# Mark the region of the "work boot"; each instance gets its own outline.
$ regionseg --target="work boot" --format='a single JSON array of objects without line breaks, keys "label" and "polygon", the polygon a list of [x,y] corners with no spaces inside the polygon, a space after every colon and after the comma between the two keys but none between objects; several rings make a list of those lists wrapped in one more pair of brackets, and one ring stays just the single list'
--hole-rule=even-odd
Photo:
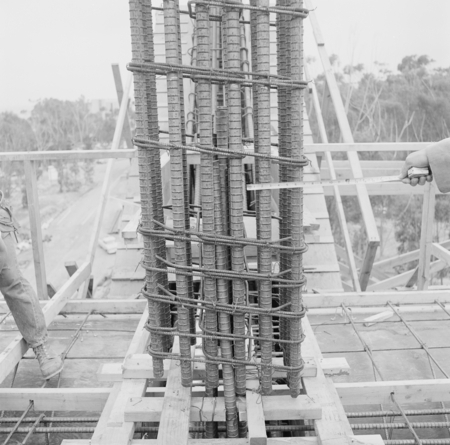
[{"label": "work boot", "polygon": [[47,380],[54,376],[62,371],[64,363],[63,362],[60,355],[55,354],[45,343],[33,348],[35,355],[38,360],[43,377]]}]

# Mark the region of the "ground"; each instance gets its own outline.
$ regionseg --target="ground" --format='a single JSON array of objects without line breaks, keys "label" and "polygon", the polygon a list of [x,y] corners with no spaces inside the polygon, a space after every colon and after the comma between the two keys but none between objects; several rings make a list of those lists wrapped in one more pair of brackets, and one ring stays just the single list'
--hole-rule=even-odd
[{"label": "ground", "polygon": [[[45,173],[39,178],[39,201],[41,213],[47,281],[58,290],[69,277],[63,263],[70,261],[75,261],[80,265],[87,259],[88,248],[95,221],[107,161],[98,161],[95,165],[94,183],[89,186],[84,185],[76,192],[59,193],[59,186],[55,183],[51,183]],[[106,236],[113,225],[114,218],[122,205],[120,199],[123,195],[125,180],[129,164],[129,160],[115,160],[111,184],[111,196],[106,207],[102,228],[101,237]],[[94,264],[94,283],[95,287],[107,284],[114,262],[115,255],[109,255],[98,247]],[[29,239],[29,224],[28,211],[21,206],[21,194],[18,190],[12,197],[13,211],[21,226],[19,239],[24,240]],[[18,255],[19,264],[25,277],[35,286],[34,270],[32,248],[21,251]],[[107,290],[98,288],[100,298]]]}]

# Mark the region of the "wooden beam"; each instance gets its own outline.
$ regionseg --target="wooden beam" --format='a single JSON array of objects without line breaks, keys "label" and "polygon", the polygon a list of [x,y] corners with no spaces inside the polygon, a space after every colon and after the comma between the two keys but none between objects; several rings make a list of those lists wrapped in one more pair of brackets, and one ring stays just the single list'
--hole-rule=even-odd
[{"label": "wooden beam", "polygon": [[420,252],[418,270],[418,278],[417,285],[419,290],[426,289],[429,285],[431,276],[430,265],[432,250],[432,243],[435,212],[435,185],[433,181],[432,183],[427,183],[425,187],[422,215],[421,233],[420,242]]},{"label": "wooden beam", "polygon": [[441,260],[446,262],[449,267],[450,265],[450,252],[440,244],[434,243],[432,245],[432,255]]},{"label": "wooden beam", "polygon": [[[312,437],[272,438],[267,438],[267,445],[324,445],[316,437],[310,436]],[[207,439],[188,439],[187,445],[209,445],[212,443],[215,445],[248,445],[248,438],[243,438],[241,439],[216,439],[212,442]],[[351,445],[385,445],[380,435],[353,435],[349,437]],[[64,439],[60,445],[92,445],[89,439]],[[126,445],[156,445],[157,441],[154,439],[133,439]],[[329,441],[329,445],[341,445],[340,442]]]},{"label": "wooden beam", "polygon": [[[322,408],[308,396],[302,395],[295,399],[289,396],[275,395],[269,396],[260,396],[258,402],[263,409],[263,414],[266,420],[272,421],[281,420],[313,420],[320,419],[322,414]],[[163,397],[133,397],[128,400],[125,410],[124,420],[132,422],[159,422],[160,420],[163,407]],[[190,409],[190,422],[205,421],[226,421],[225,401],[224,397],[209,398],[199,397],[192,397]],[[248,421],[248,412],[244,398],[237,398],[237,407],[241,421]]]},{"label": "wooden beam", "polygon": [[[417,273],[417,267],[401,274],[396,275],[390,278],[383,281],[380,281],[368,287],[368,291],[379,291],[401,286],[407,285],[407,287],[412,287],[413,283],[409,280],[414,277]],[[429,266],[428,276],[430,277],[434,274],[447,267],[448,267],[447,262],[440,260],[431,263]]]},{"label": "wooden beam", "polygon": [[[419,186],[415,187],[401,183],[387,183],[367,184],[366,186],[369,196],[401,196],[422,195],[424,192],[424,187]],[[340,189],[341,196],[356,196],[356,191],[353,185],[344,185],[339,187]],[[333,196],[333,194],[329,187],[325,187],[323,192],[325,196]],[[308,190],[309,193],[315,192],[314,188],[310,187]],[[436,194],[440,195],[441,194],[438,190]]]},{"label": "wooden beam", "polygon": [[[331,292],[323,291],[319,294],[315,293],[307,293],[303,295],[304,303],[310,311],[320,308],[328,308],[333,309],[338,308],[343,304],[352,307],[378,307],[385,306],[388,300],[396,305],[410,305],[413,311],[415,306],[424,305],[429,305],[437,300],[443,302],[450,301],[449,294],[450,289],[440,287],[438,288],[421,291],[415,290],[400,290],[365,292],[356,293],[352,291],[348,292]],[[92,310],[99,313],[106,314],[136,314],[141,313],[147,304],[146,300],[117,300],[113,299],[95,300],[68,300],[61,313],[68,314],[80,314],[88,312]],[[0,312],[5,314],[9,311],[4,301],[0,301]],[[44,302],[41,302],[41,306],[45,306]],[[447,266],[442,261],[443,267]]]},{"label": "wooden beam", "polygon": [[[311,144],[305,144],[305,154],[309,153],[326,152],[393,152],[397,151],[408,152],[418,151],[427,147],[434,142],[401,143],[397,142],[377,143],[365,143],[343,142],[345,143]],[[328,68],[332,70],[331,66]],[[311,14],[309,18],[312,18]]]},{"label": "wooden beam", "polygon": [[45,261],[42,237],[42,229],[38,191],[35,162],[27,160],[28,161],[24,161],[25,175],[25,180],[27,199],[33,255],[37,294],[40,300],[48,300],[47,280],[46,276]]},{"label": "wooden beam", "polygon": [[[163,377],[159,378],[154,377],[152,365],[152,357],[147,354],[135,354],[128,357],[124,363],[105,363],[100,366],[97,376],[99,381],[120,381],[127,378],[143,378],[164,381],[167,377],[169,366],[167,362],[164,363],[165,372]],[[329,358],[323,358],[320,365],[327,376],[350,374],[349,373],[350,368],[345,358],[341,357],[331,357]],[[317,367],[313,358],[304,358],[305,362],[305,368],[302,373],[302,377],[309,376],[315,376],[317,373]],[[193,363],[194,379],[203,380],[205,377],[205,368],[203,363]],[[285,377],[285,372],[278,371],[274,371],[273,378],[280,377]],[[282,365],[282,359],[276,357],[273,363]]]},{"label": "wooden beam", "polygon": [[111,388],[0,388],[0,405],[2,410],[9,411],[24,411],[32,400],[34,403],[34,411],[78,411],[101,412],[110,394]]},{"label": "wooden beam", "polygon": [[[328,88],[334,107],[340,130],[343,142],[352,145],[354,141],[352,133],[336,80],[325,46],[314,7],[311,0],[307,0],[306,5],[310,11],[309,18],[326,78]],[[378,230],[368,192],[364,184],[360,184],[355,186],[367,236],[368,244],[359,277],[359,281],[361,290],[365,290],[369,280],[371,270],[380,241]],[[347,151],[347,155],[354,178],[362,178],[363,174],[358,155],[356,151]]]},{"label": "wooden beam", "polygon": [[[43,309],[46,325],[48,326],[65,305],[67,301],[90,275],[91,269],[90,263],[86,262],[78,270],[62,287],[51,300],[47,302]],[[28,346],[22,336],[18,335],[3,351],[0,355],[0,385],[28,350]]]},{"label": "wooden beam", "polygon": [[[103,216],[109,196],[114,159],[110,159],[108,162],[104,178],[101,194],[100,201],[97,212],[89,245],[88,261],[93,265],[98,245],[98,241],[101,231]],[[124,121],[126,117],[128,105],[128,101],[132,80],[132,75],[130,72],[129,74],[125,88],[125,93],[123,96],[116,125],[111,149],[116,150],[120,147],[120,143],[123,126]],[[89,280],[87,280],[82,289],[81,288],[80,298],[85,298],[88,292],[89,286]]]},{"label": "wooden beam", "polygon": [[130,220],[124,228],[122,229],[121,234],[122,238],[124,238],[125,242],[125,243],[138,242],[138,235],[137,230],[140,222],[141,216],[141,211],[140,209],[135,212]]},{"label": "wooden beam", "polygon": [[359,307],[379,307],[386,306],[388,301],[395,305],[416,305],[431,304],[437,301],[446,302],[450,301],[450,297],[449,290],[410,290],[412,291],[368,292],[363,292],[359,293],[353,292],[326,292],[318,294],[303,294],[303,302],[311,312],[314,308],[339,308],[343,304],[352,308]]},{"label": "wooden beam", "polygon": [[[78,270],[78,266],[76,262],[74,261],[69,261],[64,263],[65,268],[69,275],[70,276],[71,276]],[[93,294],[94,281],[94,277],[92,274],[90,277],[88,290],[87,294],[87,298],[92,298]]]},{"label": "wooden beam", "polygon": [[[134,422],[129,422],[124,419],[124,412],[127,401],[133,397],[139,397],[143,396],[147,387],[147,379],[127,379],[117,385],[108,399],[105,410],[103,411],[92,437],[92,445],[128,444],[133,436],[135,428]],[[126,358],[130,355],[143,352],[149,340],[149,332],[144,328],[148,318],[148,309],[146,305],[143,314],[127,351]]]},{"label": "wooden beam", "polygon": [[131,158],[129,159],[136,157],[137,149],[127,151],[123,150],[70,150],[48,151],[37,151],[15,152],[0,152],[0,161],[34,161],[53,160],[68,161],[92,159]]},{"label": "wooden beam", "polygon": [[[115,85],[119,106],[121,105],[124,93],[122,81],[120,72],[120,68],[118,64],[112,64],[112,68]],[[130,100],[128,100],[127,109],[127,113],[125,118],[122,132],[122,136],[126,143],[128,150],[133,148],[131,132],[129,121],[128,111]]]},{"label": "wooden beam", "polygon": [[[401,254],[394,257],[379,261],[374,264],[374,268],[378,269],[385,268],[392,268],[396,266],[402,265],[412,261],[419,260],[420,249],[418,249],[413,251]],[[438,244],[446,248],[450,247],[450,240],[446,240]]]},{"label": "wooden beam", "polygon": [[[317,377],[304,378],[303,382],[307,395],[322,407],[322,417],[314,422],[314,428],[320,444],[325,444],[332,443],[346,444],[350,445],[351,441],[350,437],[353,433],[343,407],[340,401],[331,378],[325,376],[319,367]],[[319,361],[322,355],[313,331],[307,316],[301,320],[303,329],[306,336],[304,343],[302,345],[302,350],[306,354],[315,356]]]},{"label": "wooden beam", "polygon": [[[189,436],[189,426],[191,399],[191,387],[183,387],[181,381],[181,368],[179,360],[171,360],[163,402],[157,440],[157,445],[170,445],[175,444],[180,445],[187,444]],[[176,354],[180,352],[179,339],[177,336],[174,340],[172,351]]]},{"label": "wooden beam", "polygon": [[[361,288],[356,267],[356,263],[350,237],[346,218],[339,187],[335,186],[332,187],[335,200],[337,214],[342,233],[344,238],[345,250],[345,255],[349,269],[349,273],[353,284],[354,291],[361,291]],[[313,102],[319,129],[320,136],[323,143],[327,143],[328,139],[322,114],[316,87],[313,80],[310,84],[312,91]],[[325,158],[329,167],[330,179],[335,181],[337,178],[333,163],[331,153],[325,151]],[[311,81],[309,74],[307,65],[304,66],[307,81]]]},{"label": "wooden beam", "polygon": [[425,380],[390,381],[370,382],[336,383],[335,386],[343,405],[367,405],[374,404],[392,405],[392,401],[390,396],[393,392],[397,401],[401,404],[408,404],[412,405],[424,403],[446,402],[450,401],[450,379],[429,379]]},{"label": "wooden beam", "polygon": [[259,391],[259,387],[260,387],[258,375],[256,373],[256,378],[250,379],[247,375],[246,390],[246,405],[247,421],[249,445],[267,445],[267,437],[265,425],[265,415],[262,397]]}]

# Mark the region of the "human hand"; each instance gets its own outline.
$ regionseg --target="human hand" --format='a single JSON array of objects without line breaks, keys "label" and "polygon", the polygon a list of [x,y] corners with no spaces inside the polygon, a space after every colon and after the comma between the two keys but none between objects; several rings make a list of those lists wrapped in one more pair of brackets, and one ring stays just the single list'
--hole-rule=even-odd
[{"label": "human hand", "polygon": [[422,168],[429,167],[429,163],[425,148],[423,149],[412,153],[408,155],[402,168],[399,178],[403,183],[408,184],[412,186],[420,185],[424,186],[426,182],[431,182],[433,178],[431,174],[425,176],[413,178],[410,179],[408,176],[408,170],[413,167]]}]

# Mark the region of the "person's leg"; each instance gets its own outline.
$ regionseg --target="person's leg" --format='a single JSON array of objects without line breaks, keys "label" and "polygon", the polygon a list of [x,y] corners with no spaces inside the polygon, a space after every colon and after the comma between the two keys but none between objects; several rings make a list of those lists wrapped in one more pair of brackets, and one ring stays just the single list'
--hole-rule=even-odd
[{"label": "person's leg", "polygon": [[46,345],[47,331],[44,315],[36,294],[28,281],[24,278],[19,269],[16,256],[15,245],[12,232],[2,234],[0,241],[0,289],[22,335],[27,343],[34,351],[39,363],[44,378],[48,379],[58,373],[62,370],[63,364],[61,357],[53,353]]},{"label": "person's leg", "polygon": [[47,339],[47,330],[44,316],[39,301],[35,292],[28,281],[23,277],[18,267],[15,249],[15,242],[13,238],[13,232],[2,234],[3,245],[6,250],[6,257],[3,262],[4,263],[0,273],[0,289],[21,333],[25,340],[31,348],[41,345]]}]

